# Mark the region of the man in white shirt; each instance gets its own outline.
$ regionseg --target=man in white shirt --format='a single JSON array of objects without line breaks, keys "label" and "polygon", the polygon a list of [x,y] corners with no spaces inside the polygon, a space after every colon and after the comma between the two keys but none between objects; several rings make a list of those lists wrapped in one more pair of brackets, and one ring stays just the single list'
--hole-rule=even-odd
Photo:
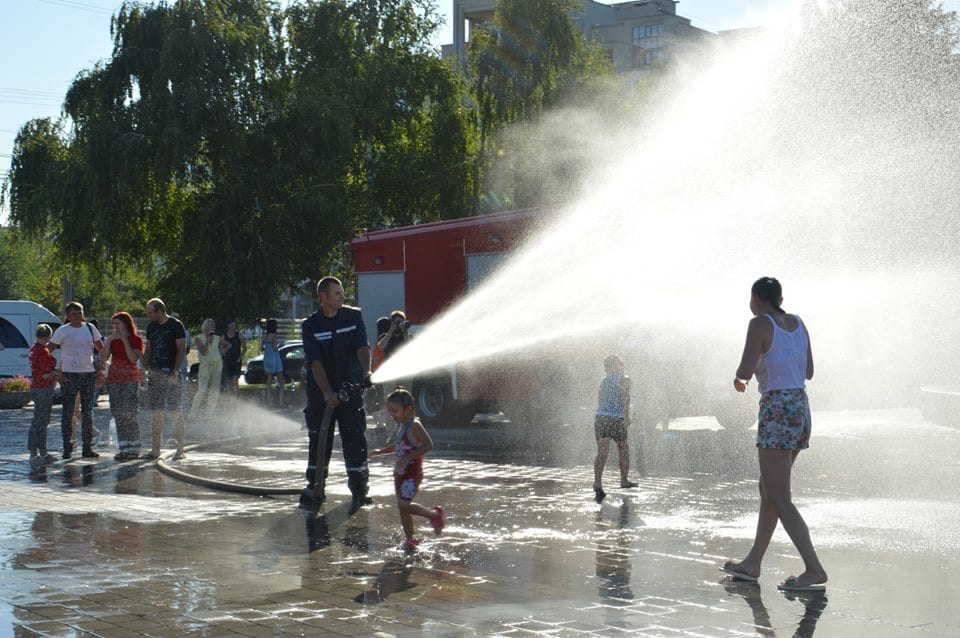
[{"label": "man in white shirt", "polygon": [[102,338],[97,328],[85,321],[83,306],[77,302],[71,302],[66,305],[66,323],[57,328],[47,346],[50,351],[61,349],[61,378],[63,414],[61,422],[61,428],[63,439],[63,459],[70,459],[73,449],[71,442],[72,418],[78,393],[81,407],[83,458],[96,458],[100,456],[92,450],[93,426],[93,403],[95,395],[97,371],[94,364],[94,352],[100,352],[103,347]]}]

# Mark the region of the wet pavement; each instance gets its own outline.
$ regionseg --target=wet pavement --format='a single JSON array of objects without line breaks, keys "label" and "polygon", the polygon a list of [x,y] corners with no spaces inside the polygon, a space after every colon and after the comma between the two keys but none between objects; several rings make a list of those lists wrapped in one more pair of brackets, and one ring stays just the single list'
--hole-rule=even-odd
[{"label": "wet pavement", "polygon": [[[253,497],[202,488],[162,475],[153,463],[114,463],[108,444],[97,462],[58,463],[39,476],[30,476],[25,445],[31,410],[0,411],[0,636],[696,636],[934,637],[960,635],[960,497],[960,430],[925,423],[916,409],[814,413],[813,448],[801,455],[795,471],[794,494],[831,578],[826,595],[783,595],[775,584],[801,567],[785,533],[777,531],[759,585],[733,583],[717,571],[726,558],[741,558],[750,546],[757,504],[753,432],[721,431],[710,418],[674,423],[671,430],[631,434],[639,488],[619,490],[613,457],[605,475],[609,496],[601,506],[592,500],[593,429],[588,424],[543,428],[492,421],[454,430],[432,429],[437,448],[425,461],[425,477],[418,503],[446,505],[448,525],[438,538],[420,518],[424,542],[414,556],[403,554],[389,464],[384,460],[371,464],[373,506],[348,517],[340,451],[335,451],[327,504],[319,517],[296,510],[296,497]],[[301,487],[306,441],[297,412],[278,414],[242,405],[231,418],[190,423],[190,440],[208,443],[172,466],[198,475],[260,486]],[[50,431],[50,450],[59,450],[58,407]],[[105,399],[95,416],[102,431],[109,418]]]}]

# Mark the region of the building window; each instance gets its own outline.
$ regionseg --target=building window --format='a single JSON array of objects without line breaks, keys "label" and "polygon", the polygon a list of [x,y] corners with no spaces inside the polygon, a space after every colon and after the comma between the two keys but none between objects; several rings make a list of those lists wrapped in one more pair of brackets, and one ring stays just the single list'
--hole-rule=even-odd
[{"label": "building window", "polygon": [[633,35],[634,66],[643,67],[652,65],[661,59],[663,46],[662,29],[662,25],[658,24],[649,25],[634,27],[632,31]]}]

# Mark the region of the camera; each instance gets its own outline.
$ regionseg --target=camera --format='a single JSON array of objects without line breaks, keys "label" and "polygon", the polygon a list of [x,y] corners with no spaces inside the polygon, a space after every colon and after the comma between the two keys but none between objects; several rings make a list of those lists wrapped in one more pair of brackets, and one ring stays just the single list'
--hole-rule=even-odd
[{"label": "camera", "polygon": [[405,320],[400,322],[399,326],[401,330],[406,331],[410,328],[411,324],[411,322]]}]

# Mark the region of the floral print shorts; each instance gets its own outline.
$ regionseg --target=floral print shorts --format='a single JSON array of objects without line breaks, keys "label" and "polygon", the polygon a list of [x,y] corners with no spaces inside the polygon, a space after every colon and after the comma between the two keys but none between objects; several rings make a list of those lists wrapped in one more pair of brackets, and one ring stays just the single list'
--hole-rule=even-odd
[{"label": "floral print shorts", "polygon": [[790,450],[808,449],[811,430],[811,416],[807,394],[804,389],[790,389],[788,390],[772,390],[762,395],[759,408],[757,447]]},{"label": "floral print shorts", "polygon": [[402,475],[394,475],[395,491],[398,498],[407,501],[412,501],[416,495],[423,478],[422,469],[407,467]]}]

